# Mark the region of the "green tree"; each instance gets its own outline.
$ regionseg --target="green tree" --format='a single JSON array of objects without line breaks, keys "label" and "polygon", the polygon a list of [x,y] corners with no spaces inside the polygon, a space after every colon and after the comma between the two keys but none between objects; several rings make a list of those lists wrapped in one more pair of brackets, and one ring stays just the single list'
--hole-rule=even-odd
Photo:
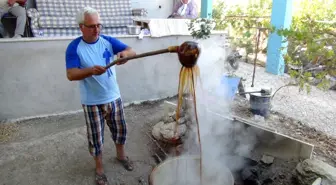
[{"label": "green tree", "polygon": [[336,51],[336,33],[335,29],[336,23],[335,13],[336,7],[336,2],[330,1],[316,1],[303,0],[300,4],[300,9],[293,14],[293,21],[289,29],[282,29],[276,30],[277,34],[284,37],[286,42],[288,40],[287,53],[283,56],[288,67],[288,73],[295,79],[301,90],[305,89],[309,92],[311,88],[311,85],[317,85],[317,87],[325,90],[330,88],[330,79],[336,76],[336,59],[335,55]]},{"label": "green tree", "polygon": [[267,28],[270,26],[271,4],[272,0],[261,0],[256,3],[250,3],[245,7],[238,5],[227,7],[223,1],[215,4],[213,12],[213,17],[216,23],[215,30],[229,30],[232,42],[236,47],[240,48],[244,48],[246,52],[246,59],[249,54],[256,52],[262,51],[266,51],[266,45],[265,43],[268,36],[268,30],[261,30],[262,39],[259,43],[260,46],[264,46],[257,51],[255,51],[257,32],[258,34],[258,28]]},{"label": "green tree", "polygon": [[[261,0],[256,3],[249,3],[247,7],[235,6],[229,7],[225,5],[225,1],[214,5],[213,17],[216,23],[216,30],[229,30],[232,37],[233,44],[240,48],[245,48],[247,54],[260,51],[254,51],[256,43],[257,28],[269,28],[262,31],[263,39],[261,42],[261,50],[267,52],[267,38],[271,32],[276,31],[279,35],[284,37],[288,44],[286,47],[287,52],[284,56],[285,62],[288,67],[288,73],[295,79],[301,90],[305,89],[309,92],[312,84],[322,89],[328,89],[330,86],[330,79],[336,76],[335,67],[336,69],[336,59],[335,55],[336,51],[336,0],[308,0],[294,1],[295,10],[292,23],[289,29],[283,29],[275,30],[270,23],[270,19],[272,8],[272,0]],[[313,70],[317,66],[321,68]]]}]

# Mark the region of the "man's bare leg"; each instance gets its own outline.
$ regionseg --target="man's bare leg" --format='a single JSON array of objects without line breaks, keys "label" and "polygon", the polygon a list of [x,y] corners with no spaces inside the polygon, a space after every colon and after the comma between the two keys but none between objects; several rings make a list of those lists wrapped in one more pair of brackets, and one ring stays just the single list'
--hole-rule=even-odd
[{"label": "man's bare leg", "polygon": [[105,176],[102,162],[102,153],[101,153],[96,157],[94,157],[94,158],[96,165],[96,181],[97,185],[104,185],[108,184],[108,181],[106,175]]},{"label": "man's bare leg", "polygon": [[96,173],[100,175],[104,173],[104,171],[102,161],[102,153],[101,153],[96,157],[94,157],[94,158],[96,165]]},{"label": "man's bare leg", "polygon": [[117,158],[122,164],[125,168],[126,170],[131,171],[133,170],[133,166],[126,155],[124,145],[116,144]]},{"label": "man's bare leg", "polygon": [[126,158],[125,150],[124,145],[116,144],[116,146],[117,158],[121,160],[125,160]]}]

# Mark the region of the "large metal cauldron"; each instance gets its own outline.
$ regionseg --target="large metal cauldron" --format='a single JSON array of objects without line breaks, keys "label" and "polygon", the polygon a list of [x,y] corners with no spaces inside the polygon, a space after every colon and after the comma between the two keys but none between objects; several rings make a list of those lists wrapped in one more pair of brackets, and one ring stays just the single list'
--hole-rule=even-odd
[{"label": "large metal cauldron", "polygon": [[[198,156],[178,156],[180,157],[175,157],[167,160],[155,167],[149,177],[149,184],[152,185],[200,185],[199,171],[200,159]],[[229,169],[224,167],[217,174],[203,175],[203,185],[234,185],[234,179],[232,174]]]}]

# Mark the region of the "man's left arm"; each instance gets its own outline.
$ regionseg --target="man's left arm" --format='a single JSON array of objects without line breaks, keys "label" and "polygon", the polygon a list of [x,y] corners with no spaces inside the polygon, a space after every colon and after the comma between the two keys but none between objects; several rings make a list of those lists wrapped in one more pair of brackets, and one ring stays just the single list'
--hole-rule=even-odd
[{"label": "man's left arm", "polygon": [[[122,58],[134,56],[136,55],[136,52],[130,47],[124,43],[117,39],[109,36],[102,36],[106,39],[111,43],[113,50],[114,54],[117,54],[117,59]],[[116,64],[119,65],[123,64],[127,62],[127,60],[123,61],[120,62]]]}]

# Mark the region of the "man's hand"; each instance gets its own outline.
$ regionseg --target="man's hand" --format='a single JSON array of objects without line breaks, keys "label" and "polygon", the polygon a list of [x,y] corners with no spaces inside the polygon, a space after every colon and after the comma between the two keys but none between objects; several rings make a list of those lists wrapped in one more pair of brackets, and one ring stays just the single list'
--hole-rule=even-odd
[{"label": "man's hand", "polygon": [[[121,59],[127,57],[127,52],[125,51],[123,51],[117,54],[117,59]],[[120,65],[127,63],[126,62],[128,61],[126,60],[122,60],[119,62],[115,64]]]},{"label": "man's hand", "polygon": [[[117,59],[121,59],[127,57],[135,56],[137,54],[130,48],[127,49],[117,54]],[[122,60],[119,62],[115,64],[120,65],[121,65],[126,63],[128,60]]]},{"label": "man's hand", "polygon": [[92,70],[92,74],[95,75],[100,75],[106,72],[106,69],[104,67],[100,66],[95,66],[91,68]]},{"label": "man's hand", "polygon": [[16,2],[16,0],[8,0],[7,3],[9,6],[13,6]]}]

